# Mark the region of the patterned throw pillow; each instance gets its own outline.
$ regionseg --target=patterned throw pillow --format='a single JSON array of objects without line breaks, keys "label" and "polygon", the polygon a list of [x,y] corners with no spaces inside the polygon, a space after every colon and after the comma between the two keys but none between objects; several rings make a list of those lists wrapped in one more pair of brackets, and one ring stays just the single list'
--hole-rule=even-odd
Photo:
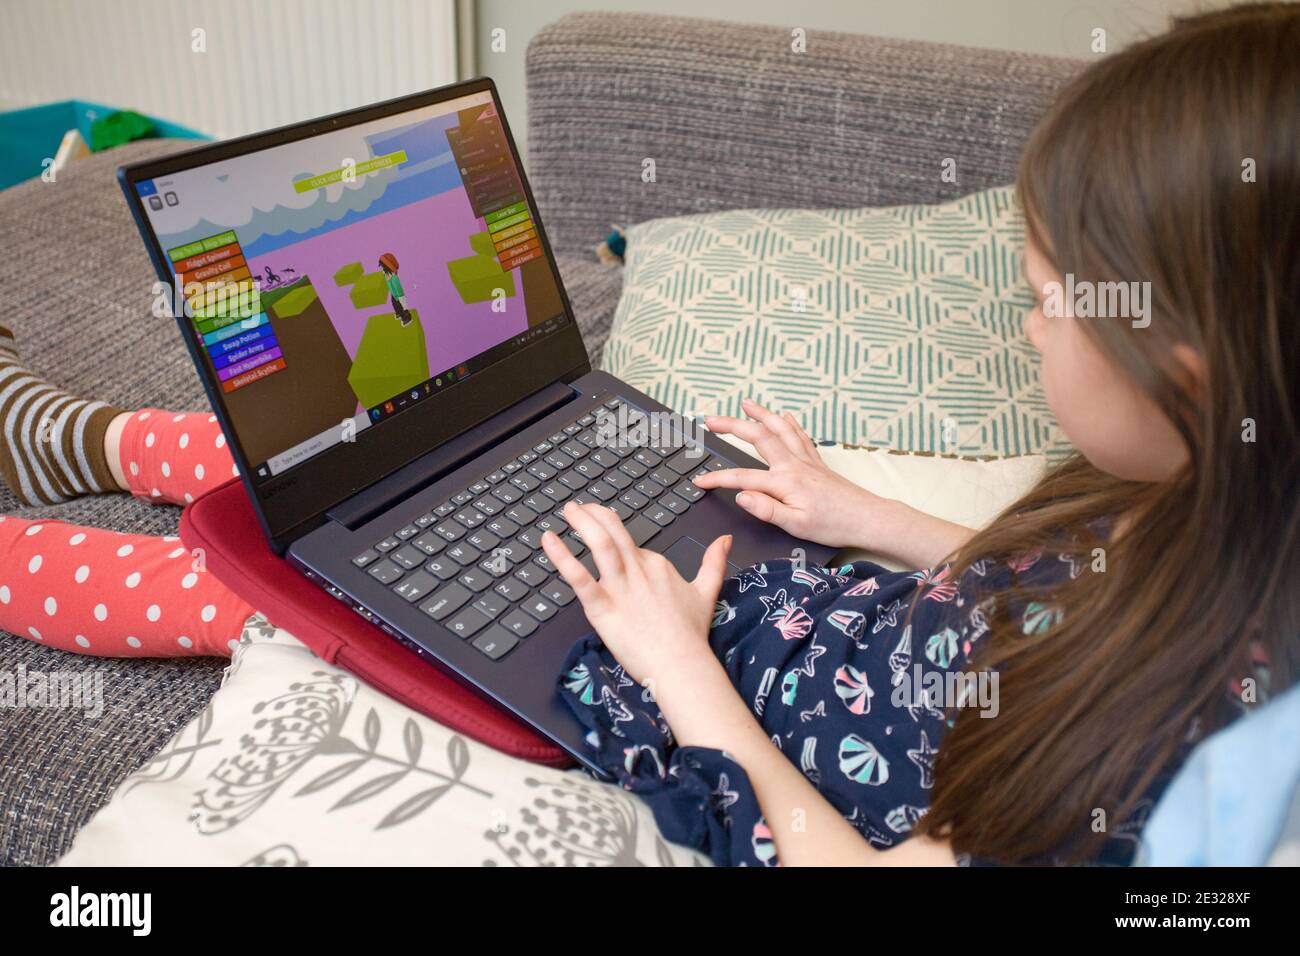
[{"label": "patterned throw pillow", "polygon": [[832,210],[746,210],[654,220],[628,230],[624,288],[602,363],[606,369],[686,415],[739,414],[741,398],[750,396],[774,409],[792,411],[813,437],[853,444],[968,455],[1068,454],[1069,449],[1044,400],[1039,382],[1038,356],[1023,333],[1022,321],[1033,300],[1021,274],[1022,222],[1010,187],[1000,187],[941,205]]}]

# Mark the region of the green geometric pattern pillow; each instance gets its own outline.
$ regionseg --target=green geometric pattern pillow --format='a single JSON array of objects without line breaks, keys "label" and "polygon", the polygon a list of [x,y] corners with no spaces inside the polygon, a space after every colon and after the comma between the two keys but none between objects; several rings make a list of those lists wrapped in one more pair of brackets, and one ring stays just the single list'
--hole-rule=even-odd
[{"label": "green geometric pattern pillow", "polygon": [[1021,276],[1022,224],[1010,187],[1002,186],[941,205],[829,210],[746,210],[653,220],[629,229],[623,291],[603,358],[604,368],[685,415],[740,414],[740,400],[746,396],[795,415],[816,438],[912,451],[1001,456],[1041,453],[1058,458],[1070,451],[1040,392],[1037,354],[1023,333],[1022,321],[1033,299]]}]

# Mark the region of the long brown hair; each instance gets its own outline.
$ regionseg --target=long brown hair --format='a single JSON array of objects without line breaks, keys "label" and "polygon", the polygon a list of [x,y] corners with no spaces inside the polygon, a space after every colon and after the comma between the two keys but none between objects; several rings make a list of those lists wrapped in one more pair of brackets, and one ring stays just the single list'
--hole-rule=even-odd
[{"label": "long brown hair", "polygon": [[[1142,483],[1113,478],[1077,456],[1057,469],[952,558],[959,575],[980,558],[1008,562],[1033,549],[1067,550],[1089,570],[1040,594],[1020,585],[995,597],[990,633],[976,646],[975,663],[1000,671],[1000,712],[996,720],[963,709],[940,749],[931,806],[921,829],[950,839],[956,851],[1004,862],[1087,859],[1105,836],[1091,826],[1102,808],[1113,831],[1192,736],[1221,724],[1228,683],[1247,677],[1252,641],[1263,645],[1275,689],[1294,680],[1300,660],[1300,158],[1300,6],[1278,3],[1236,7],[1180,21],[1171,31],[1126,49],[1094,65],[1068,85],[1027,146],[1016,185],[1032,239],[1060,274],[1094,282],[1151,281],[1149,328],[1118,319],[1083,322],[1094,343],[1179,427],[1191,457],[1185,470],[1172,482]],[[1008,617],[1011,602],[1046,600],[1064,613],[1046,633],[1026,635]],[[1207,374],[1199,395],[1169,366],[1170,349],[1181,342],[1202,356]],[[1129,531],[1099,541],[1088,529],[1123,516]],[[1091,571],[1097,546],[1104,546],[1105,573]]]}]

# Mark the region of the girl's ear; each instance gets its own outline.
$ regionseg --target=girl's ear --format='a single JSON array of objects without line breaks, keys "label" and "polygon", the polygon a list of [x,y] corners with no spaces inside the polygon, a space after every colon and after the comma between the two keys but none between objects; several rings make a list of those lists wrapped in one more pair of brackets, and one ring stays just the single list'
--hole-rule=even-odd
[{"label": "girl's ear", "polygon": [[1186,344],[1180,343],[1173,346],[1172,352],[1174,361],[1173,373],[1178,382],[1198,404],[1205,399],[1208,393],[1207,373],[1204,359],[1200,352]]}]

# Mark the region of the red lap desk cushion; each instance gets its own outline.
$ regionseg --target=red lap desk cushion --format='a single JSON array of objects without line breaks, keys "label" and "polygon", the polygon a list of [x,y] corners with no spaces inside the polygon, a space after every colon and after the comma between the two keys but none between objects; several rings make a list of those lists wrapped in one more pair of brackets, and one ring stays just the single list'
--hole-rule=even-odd
[{"label": "red lap desk cushion", "polygon": [[467,687],[388,636],[317,586],[271,550],[240,480],[233,480],[194,501],[182,514],[180,533],[186,547],[204,549],[207,570],[276,625],[288,631],[324,660],[350,672],[387,695],[461,733],[508,754],[549,766],[566,767],[575,762],[561,749],[474,690]]}]

